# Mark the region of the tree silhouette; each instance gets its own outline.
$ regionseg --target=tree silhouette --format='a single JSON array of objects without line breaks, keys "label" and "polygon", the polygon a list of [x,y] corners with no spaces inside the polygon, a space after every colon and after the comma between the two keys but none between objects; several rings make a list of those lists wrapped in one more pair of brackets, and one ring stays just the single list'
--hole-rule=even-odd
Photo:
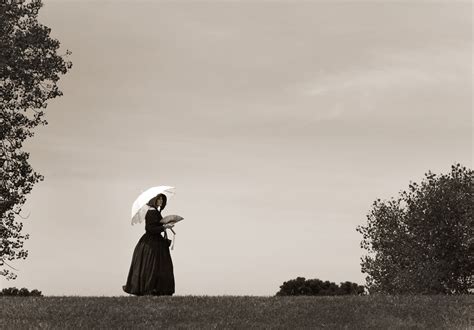
[{"label": "tree silhouette", "polygon": [[278,296],[296,296],[300,295],[323,296],[346,295],[363,295],[365,291],[363,286],[348,281],[340,283],[340,286],[333,282],[316,279],[306,279],[303,277],[299,277],[285,282],[280,286],[280,290],[275,294]]},{"label": "tree silhouette", "polygon": [[442,294],[467,293],[472,289],[474,280],[473,209],[472,187],[473,171],[457,164],[452,166],[450,173],[439,175],[428,172],[421,184],[410,183],[408,191],[401,192],[399,198],[386,201],[376,200],[371,211],[367,217],[367,224],[356,229],[364,236],[360,246],[370,253],[361,259],[362,272],[367,273],[367,285],[369,292],[394,293]]},{"label": "tree silhouette", "polygon": [[23,142],[34,135],[32,130],[39,125],[46,125],[47,121],[43,117],[47,105],[47,101],[62,95],[57,84],[61,74],[65,74],[73,65],[64,58],[71,53],[67,51],[64,55],[57,54],[60,46],[59,41],[50,37],[50,29],[37,21],[38,12],[42,6],[41,1],[1,1],[0,6],[0,171],[0,238],[2,243],[0,247],[0,274],[9,279],[15,278],[16,274],[4,266],[9,266],[8,261],[27,257],[28,252],[23,247],[24,240],[28,239],[28,235],[22,233],[22,223],[15,220],[26,200],[26,196],[38,181],[43,180],[42,176],[34,171],[28,161],[29,153],[22,150]]}]

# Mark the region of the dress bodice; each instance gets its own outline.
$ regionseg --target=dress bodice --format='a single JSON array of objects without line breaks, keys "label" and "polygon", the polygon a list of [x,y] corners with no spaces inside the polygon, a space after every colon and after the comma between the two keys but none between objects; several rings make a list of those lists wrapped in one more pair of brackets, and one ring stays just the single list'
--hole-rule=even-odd
[{"label": "dress bodice", "polygon": [[160,211],[155,208],[150,207],[145,216],[145,229],[147,233],[155,234],[159,234],[165,230],[166,229],[162,226],[164,225],[159,222],[163,218]]}]

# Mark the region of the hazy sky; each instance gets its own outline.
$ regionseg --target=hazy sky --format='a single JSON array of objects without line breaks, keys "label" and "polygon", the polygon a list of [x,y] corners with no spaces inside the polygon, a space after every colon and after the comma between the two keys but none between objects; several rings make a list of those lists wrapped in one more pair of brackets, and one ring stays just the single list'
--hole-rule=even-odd
[{"label": "hazy sky", "polygon": [[39,18],[72,54],[73,69],[60,81],[65,96],[50,102],[47,113],[48,126],[36,129],[36,136],[26,144],[34,168],[46,178],[34,188],[24,208],[25,230],[32,236],[24,246],[31,252],[27,260],[12,263],[19,271],[17,280],[2,285],[35,288],[51,295],[122,295],[134,247],[144,231],[143,225],[130,226],[130,209],[135,198],[143,189],[157,185],[172,185],[178,190],[163,214],[179,214],[186,219],[175,227],[177,234],[172,256],[175,269],[176,294],[206,294],[273,295],[284,281],[300,276],[325,280],[365,283],[360,268],[360,237],[355,226],[363,224],[374,200],[394,197],[412,181],[420,181],[426,171],[445,172],[457,161],[472,168],[472,10],[470,2],[329,2],[287,1],[163,2],[47,1]]}]

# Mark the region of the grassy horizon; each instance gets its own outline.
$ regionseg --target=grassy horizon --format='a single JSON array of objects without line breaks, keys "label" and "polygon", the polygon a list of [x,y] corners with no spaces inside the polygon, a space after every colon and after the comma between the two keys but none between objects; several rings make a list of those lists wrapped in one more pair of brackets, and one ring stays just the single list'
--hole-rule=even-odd
[{"label": "grassy horizon", "polygon": [[295,328],[397,329],[402,328],[439,329],[467,329],[472,327],[474,319],[473,309],[474,299],[473,295],[447,296],[339,296],[325,297],[307,296],[287,297],[229,296],[119,297],[89,297],[67,296],[25,297],[0,297],[0,328],[148,328],[152,327],[167,328]]}]

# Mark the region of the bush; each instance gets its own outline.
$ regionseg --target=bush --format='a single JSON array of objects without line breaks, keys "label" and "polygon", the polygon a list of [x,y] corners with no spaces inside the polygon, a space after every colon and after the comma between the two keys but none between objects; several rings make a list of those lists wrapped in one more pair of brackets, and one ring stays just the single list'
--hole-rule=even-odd
[{"label": "bush", "polygon": [[37,290],[38,289],[34,289],[30,292],[30,296],[43,296],[41,291]]},{"label": "bush", "polygon": [[303,277],[298,277],[296,278],[285,282],[280,287],[280,291],[275,295],[280,296],[312,295],[319,296],[350,295],[363,295],[365,291],[364,287],[356,283],[348,282],[341,282],[340,286],[333,282],[316,279],[309,279],[307,280]]},{"label": "bush", "polygon": [[17,289],[16,287],[11,287],[9,288],[5,288],[0,292],[0,296],[43,296],[41,291],[34,289],[30,291],[26,288]]}]

